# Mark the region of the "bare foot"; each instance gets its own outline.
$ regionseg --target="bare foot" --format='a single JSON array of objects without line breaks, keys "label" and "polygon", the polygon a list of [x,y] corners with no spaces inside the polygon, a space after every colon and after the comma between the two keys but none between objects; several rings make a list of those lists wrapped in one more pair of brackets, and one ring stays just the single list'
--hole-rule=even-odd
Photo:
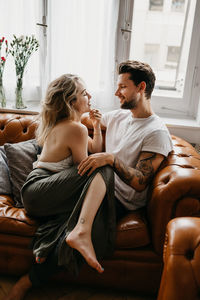
[{"label": "bare foot", "polygon": [[23,300],[27,292],[32,286],[32,284],[30,280],[28,275],[24,275],[26,276],[21,277],[17,282],[12,288],[8,295],[6,296],[5,300]]},{"label": "bare foot", "polygon": [[89,265],[93,268],[97,270],[99,273],[103,273],[104,270],[97,260],[96,256],[91,239],[91,235],[87,233],[82,230],[76,226],[72,231],[67,237],[66,240],[67,243],[70,247],[75,249],[78,250],[85,259],[88,264]]},{"label": "bare foot", "polygon": [[37,255],[35,259],[36,263],[40,264],[44,262],[45,262],[46,258],[47,257],[39,257]]}]

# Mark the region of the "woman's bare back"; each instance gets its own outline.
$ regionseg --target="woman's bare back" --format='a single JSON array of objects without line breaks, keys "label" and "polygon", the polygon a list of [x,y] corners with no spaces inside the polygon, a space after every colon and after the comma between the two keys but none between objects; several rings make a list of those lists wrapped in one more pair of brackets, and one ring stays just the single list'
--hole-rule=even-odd
[{"label": "woman's bare back", "polygon": [[40,161],[49,162],[58,162],[72,155],[74,163],[78,163],[87,156],[88,136],[87,129],[84,125],[79,122],[67,120],[63,120],[56,124],[50,132],[46,139],[45,143],[44,143],[42,152],[40,156]]}]

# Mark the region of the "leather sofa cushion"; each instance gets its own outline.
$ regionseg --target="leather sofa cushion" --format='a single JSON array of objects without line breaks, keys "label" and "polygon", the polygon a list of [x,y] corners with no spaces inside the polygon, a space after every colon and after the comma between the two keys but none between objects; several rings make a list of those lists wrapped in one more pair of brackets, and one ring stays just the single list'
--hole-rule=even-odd
[{"label": "leather sofa cushion", "polygon": [[4,195],[0,195],[0,233],[7,234],[15,234],[18,236],[28,236],[32,237],[34,234],[36,230],[37,226],[37,221],[33,219],[28,216],[23,208],[18,208],[14,207],[14,201],[10,196]]},{"label": "leather sofa cushion", "polygon": [[[5,234],[9,234],[26,237],[33,237],[36,230],[38,224],[36,220],[29,217],[23,208],[15,208],[13,199],[11,197],[4,195],[6,196],[0,196],[0,233]],[[134,248],[144,246],[149,244],[150,240],[148,231],[144,216],[144,210],[139,210],[130,213],[124,217],[120,220],[117,226],[116,245],[115,249],[123,249]]]},{"label": "leather sofa cushion", "polygon": [[129,213],[120,220],[117,226],[116,247],[118,249],[130,249],[145,246],[149,244],[150,244],[150,238],[145,217],[145,211],[144,209],[140,209],[136,211],[134,211]]}]

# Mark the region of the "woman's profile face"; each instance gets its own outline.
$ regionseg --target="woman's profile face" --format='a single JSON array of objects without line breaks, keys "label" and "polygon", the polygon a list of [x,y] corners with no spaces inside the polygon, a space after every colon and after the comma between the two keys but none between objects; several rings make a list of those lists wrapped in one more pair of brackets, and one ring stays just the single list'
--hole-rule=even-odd
[{"label": "woman's profile face", "polygon": [[75,101],[73,106],[76,111],[82,114],[90,111],[90,106],[91,106],[90,102],[91,96],[88,92],[85,85],[81,80],[78,84],[78,87],[77,100]]}]

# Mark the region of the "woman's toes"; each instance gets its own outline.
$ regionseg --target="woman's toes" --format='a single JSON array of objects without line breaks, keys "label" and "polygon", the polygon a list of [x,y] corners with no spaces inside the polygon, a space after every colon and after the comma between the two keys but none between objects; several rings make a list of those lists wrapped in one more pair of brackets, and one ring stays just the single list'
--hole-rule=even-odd
[{"label": "woman's toes", "polygon": [[36,257],[35,261],[36,259],[36,263],[40,264],[44,262],[45,262],[46,258],[44,257]]}]

